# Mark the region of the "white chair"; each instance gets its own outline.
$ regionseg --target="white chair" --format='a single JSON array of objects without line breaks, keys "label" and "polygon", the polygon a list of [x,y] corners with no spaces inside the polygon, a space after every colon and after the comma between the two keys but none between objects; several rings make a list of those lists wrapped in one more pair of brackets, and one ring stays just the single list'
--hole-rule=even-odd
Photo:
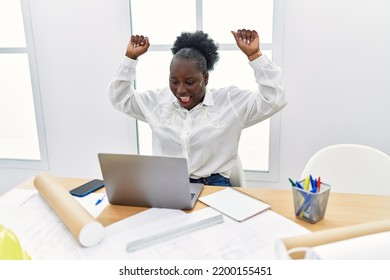
[{"label": "white chair", "polygon": [[310,158],[305,167],[301,176],[302,179],[310,175],[314,177],[320,176],[322,182],[330,184],[333,191],[337,192],[369,194],[384,195],[390,195],[390,156],[374,148],[362,145],[354,144],[339,144],[326,147],[318,151]]},{"label": "white chair", "polygon": [[233,187],[244,187],[246,186],[244,170],[243,170],[240,158],[237,154],[236,166],[232,169],[230,176],[230,181]]}]

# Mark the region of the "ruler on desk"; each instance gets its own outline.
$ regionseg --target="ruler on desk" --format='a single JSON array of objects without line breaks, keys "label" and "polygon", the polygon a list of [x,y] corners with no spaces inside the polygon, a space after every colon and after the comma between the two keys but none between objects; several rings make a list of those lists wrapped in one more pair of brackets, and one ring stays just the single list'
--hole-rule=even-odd
[{"label": "ruler on desk", "polygon": [[[204,217],[200,216],[194,218],[196,219],[189,219],[182,224],[178,225],[178,226],[166,231],[160,232],[156,234],[151,235],[144,238],[135,240],[128,243],[126,249],[129,253],[155,244],[173,239],[195,231],[215,225],[224,222],[223,215],[219,213],[216,213],[211,216]],[[192,213],[187,215],[193,215]]]}]

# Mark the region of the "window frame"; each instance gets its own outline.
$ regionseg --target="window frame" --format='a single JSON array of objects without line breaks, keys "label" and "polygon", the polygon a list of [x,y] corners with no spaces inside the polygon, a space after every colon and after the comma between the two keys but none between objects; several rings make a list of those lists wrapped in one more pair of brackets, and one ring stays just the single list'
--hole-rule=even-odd
[{"label": "window frame", "polygon": [[[269,148],[268,171],[254,170],[244,170],[246,181],[261,181],[276,182],[279,178],[280,154],[280,142],[281,120],[280,112],[270,117]],[[284,27],[284,20],[285,0],[273,0],[273,36],[272,43],[261,43],[261,50],[272,50],[272,60],[279,66],[283,68],[283,49]],[[196,0],[196,30],[203,30],[202,10],[203,0]],[[163,44],[157,44],[149,46],[149,51],[171,51],[171,45]],[[221,43],[219,46],[219,50],[238,50],[238,47],[234,44],[225,44]],[[136,130],[136,141],[138,154],[140,153],[138,120],[136,120],[135,128]],[[131,0],[129,0],[130,22],[130,30],[132,34],[131,15]]]},{"label": "window frame", "polygon": [[20,0],[22,17],[24,26],[24,31],[26,39],[26,47],[8,48],[0,48],[0,53],[25,53],[28,57],[29,66],[34,107],[38,138],[40,153],[40,160],[22,159],[14,159],[0,158],[0,167],[13,168],[39,169],[43,169],[47,170],[49,165],[48,162],[44,124],[43,113],[41,103],[41,99],[39,87],[38,73],[35,52],[31,20],[30,8],[28,0]]},{"label": "window frame", "polygon": [[[280,112],[270,117],[269,150],[269,171],[254,171],[244,170],[246,181],[260,181],[277,182],[279,179],[280,155],[280,144],[281,122],[281,114]],[[283,49],[284,27],[284,22],[285,0],[274,0],[273,15],[273,34],[272,47],[268,49],[272,49],[272,60],[283,69]],[[266,45],[261,44],[261,48],[265,50]]]}]

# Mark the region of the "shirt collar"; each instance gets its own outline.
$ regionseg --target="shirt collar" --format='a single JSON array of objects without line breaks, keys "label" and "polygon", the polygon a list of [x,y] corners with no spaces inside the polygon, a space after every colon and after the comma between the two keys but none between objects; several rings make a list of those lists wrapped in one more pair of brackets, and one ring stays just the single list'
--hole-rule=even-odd
[{"label": "shirt collar", "polygon": [[213,96],[211,92],[212,91],[209,91],[206,87],[206,91],[204,99],[202,103],[204,105],[209,106],[213,106],[214,104]]}]

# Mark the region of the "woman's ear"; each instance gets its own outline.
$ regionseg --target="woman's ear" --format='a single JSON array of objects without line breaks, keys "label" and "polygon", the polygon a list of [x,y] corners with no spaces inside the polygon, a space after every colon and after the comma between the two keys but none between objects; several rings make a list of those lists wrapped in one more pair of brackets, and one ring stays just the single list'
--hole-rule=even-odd
[{"label": "woman's ear", "polygon": [[207,71],[204,75],[204,80],[206,86],[208,83],[209,78],[209,74]]}]

